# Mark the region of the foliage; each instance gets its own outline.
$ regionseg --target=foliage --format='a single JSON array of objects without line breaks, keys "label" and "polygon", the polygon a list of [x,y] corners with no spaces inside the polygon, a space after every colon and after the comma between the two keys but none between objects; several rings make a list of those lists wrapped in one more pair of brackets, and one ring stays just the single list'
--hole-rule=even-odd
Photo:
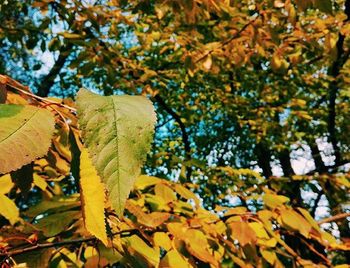
[{"label": "foliage", "polygon": [[[36,124],[33,129],[51,140],[51,146],[45,144],[45,137],[29,148],[30,157],[10,146],[0,154],[1,165],[7,165],[7,173],[0,178],[0,197],[6,205],[1,208],[1,235],[3,242],[3,256],[6,263],[25,262],[34,267],[49,261],[52,266],[91,265],[117,263],[121,266],[238,266],[309,266],[307,262],[327,266],[349,263],[349,135],[349,36],[350,0],[216,1],[145,1],[91,0],[83,1],[50,0],[8,1],[0,4],[0,73],[5,73],[31,87],[36,95],[16,81],[4,76],[0,76],[0,103],[23,106],[56,119],[54,135],[47,129],[51,124]],[[146,113],[143,119],[128,109],[121,123],[113,118],[111,101],[123,94],[123,98],[141,98],[127,95],[146,95],[153,101],[157,115],[155,138],[147,158],[148,145],[137,137],[138,131],[129,132],[124,140],[119,135],[128,128],[154,122],[153,113]],[[113,170],[132,164],[135,170],[128,170],[127,193],[138,175],[140,166],[146,160],[139,177],[122,213],[122,207],[128,193],[119,194],[118,179],[109,180],[105,164],[93,156],[102,153],[102,159],[113,158]],[[85,98],[89,105],[77,104],[81,136],[73,100],[81,86],[105,96],[92,95]],[[111,191],[103,209],[88,200],[95,195],[101,205],[104,199],[99,180]],[[104,156],[101,144],[117,138],[113,148],[128,148]],[[103,133],[108,135],[87,136],[90,123]],[[87,147],[99,178],[85,156],[83,146]],[[115,153],[124,154],[126,163],[116,163]],[[20,121],[30,114],[19,112],[18,125],[31,126]],[[15,125],[2,120],[0,133],[11,130],[2,126]],[[93,189],[83,181],[88,177],[96,181]],[[30,145],[29,139],[18,138],[24,149]],[[97,113],[88,109],[101,104]],[[95,116],[104,118],[98,122],[90,121]],[[106,131],[114,126],[118,131]],[[95,236],[107,245],[102,245]]]},{"label": "foliage", "polygon": [[[15,186],[11,181],[9,175],[3,175],[0,180],[4,185],[1,214],[10,222],[8,226],[3,220],[2,235],[2,250],[3,264],[11,265],[20,262],[26,262],[30,267],[33,256],[32,252],[41,248],[60,247],[58,251],[46,250],[36,265],[45,266],[49,263],[59,265],[85,265],[90,266],[111,264],[117,262],[123,265],[134,267],[158,266],[165,267],[178,267],[182,265],[190,267],[201,267],[206,264],[213,267],[237,265],[241,267],[270,266],[278,267],[293,265],[307,266],[316,262],[327,266],[331,264],[326,252],[349,250],[348,245],[340,243],[330,233],[323,231],[307,210],[288,206],[289,198],[279,195],[268,189],[251,197],[261,203],[262,209],[255,212],[250,211],[245,207],[231,207],[216,206],[216,213],[205,210],[201,205],[197,196],[188,189],[194,185],[173,183],[162,179],[143,175],[138,178],[130,198],[126,203],[126,213],[122,216],[124,204],[118,203],[117,210],[112,209],[114,200],[121,198],[119,193],[109,195],[110,202],[105,203],[105,193],[98,174],[99,162],[105,163],[106,151],[97,148],[98,143],[107,144],[104,148],[108,148],[109,135],[118,134],[120,141],[126,133],[130,139],[141,130],[140,125],[150,124],[144,135],[139,135],[139,140],[135,142],[145,156],[149,136],[152,131],[153,111],[141,97],[97,97],[84,90],[81,94],[89,95],[87,100],[82,96],[77,97],[79,106],[85,105],[89,111],[79,108],[81,127],[85,132],[85,145],[96,160],[89,159],[87,150],[82,146],[77,127],[73,102],[70,107],[62,101],[39,98],[30,92],[11,87],[10,83],[6,83],[8,98],[3,106],[13,108],[11,101],[20,102],[22,110],[41,109],[55,117],[56,129],[54,136],[50,130],[40,130],[52,136],[53,142],[49,151],[51,157],[38,158],[32,155],[33,167],[19,180],[25,180],[31,176],[38,178],[31,183],[32,190],[41,197],[41,201],[28,209],[21,207],[21,202],[17,201],[22,211],[19,216],[17,206],[7,196],[15,197],[23,193],[19,186]],[[108,176],[106,188],[120,184],[133,185],[135,169],[125,169],[113,162],[114,156],[129,162],[138,161],[141,153],[129,141],[124,140],[123,150],[114,150],[113,157],[109,157],[102,171],[111,163],[115,169],[122,169],[124,176]],[[80,184],[80,194],[64,194],[66,176],[70,169],[71,174],[78,164],[81,173],[73,181]],[[300,253],[298,248],[293,248],[286,243],[291,237],[306,246],[307,252]],[[4,113],[4,118],[15,125],[19,119],[11,113]],[[28,139],[34,140],[37,133],[29,130],[23,131]],[[109,128],[109,123],[118,124],[118,130]],[[116,106],[111,108],[107,105],[115,98]],[[17,142],[23,140],[22,136],[14,137]],[[79,163],[72,161],[80,154]],[[130,131],[123,133],[123,127]],[[130,149],[137,154],[130,155]],[[88,232],[97,237],[89,237]],[[98,244],[96,238],[103,242]],[[34,125],[41,125],[44,121]],[[102,120],[103,116],[108,122]]]}]

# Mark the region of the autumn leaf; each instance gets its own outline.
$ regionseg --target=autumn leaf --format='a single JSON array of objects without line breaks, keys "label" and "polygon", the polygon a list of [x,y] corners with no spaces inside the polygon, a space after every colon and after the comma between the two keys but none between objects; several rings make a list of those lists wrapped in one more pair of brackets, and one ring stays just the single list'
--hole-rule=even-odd
[{"label": "autumn leaf", "polygon": [[229,225],[231,234],[231,238],[234,240],[237,239],[238,241],[242,246],[243,247],[248,244],[253,244],[255,243],[257,238],[256,234],[252,228],[250,227],[248,223],[244,222],[230,222]]},{"label": "autumn leaf", "polygon": [[264,195],[263,196],[263,200],[266,206],[272,209],[282,205],[290,200],[288,199],[290,198],[281,195],[271,194],[266,194]]},{"label": "autumn leaf", "polygon": [[12,225],[16,223],[19,219],[19,211],[17,207],[13,201],[6,196],[2,194],[0,194],[0,205],[1,203],[0,210],[0,215],[4,216]]},{"label": "autumn leaf", "polygon": [[83,213],[85,226],[88,231],[99,239],[107,246],[108,242],[107,237],[105,222],[104,210],[105,204],[105,192],[104,185],[101,183],[100,178],[91,162],[86,149],[83,149],[81,153],[80,164],[80,178],[81,196],[83,207]]},{"label": "autumn leaf", "polygon": [[187,268],[191,267],[191,266],[187,260],[175,250],[171,250],[167,252],[167,254],[162,259],[160,263],[160,267],[176,268],[180,267]]},{"label": "autumn leaf", "polygon": [[44,156],[47,152],[50,145],[54,129],[54,117],[50,112],[44,109],[28,105],[0,104],[0,126],[7,126],[0,128],[0,174],[16,170],[24,165],[29,163],[38,158]]},{"label": "autumn leaf", "polygon": [[298,231],[303,235],[308,238],[311,230],[311,224],[306,221],[299,213],[291,209],[283,209],[280,211],[280,215],[282,223],[288,228],[293,230]]},{"label": "autumn leaf", "polygon": [[152,265],[152,267],[157,267],[159,263],[159,250],[152,248],[148,245],[139,237],[135,235],[131,235],[133,236],[127,237],[122,239],[127,249],[132,253],[137,253],[144,257],[147,261],[148,263]]}]

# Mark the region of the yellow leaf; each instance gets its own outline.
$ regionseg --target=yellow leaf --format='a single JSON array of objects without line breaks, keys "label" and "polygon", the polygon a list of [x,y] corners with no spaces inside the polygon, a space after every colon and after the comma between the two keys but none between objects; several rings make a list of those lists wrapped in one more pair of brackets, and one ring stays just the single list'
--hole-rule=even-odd
[{"label": "yellow leaf", "polygon": [[166,202],[171,202],[177,199],[176,198],[174,191],[171,188],[166,185],[162,183],[155,185],[155,193],[157,196],[161,196]]},{"label": "yellow leaf", "polygon": [[153,236],[154,245],[160,247],[161,247],[167,251],[168,251],[172,248],[171,241],[167,233],[161,232],[156,232]]},{"label": "yellow leaf", "polygon": [[276,207],[280,206],[289,201],[289,198],[285,196],[273,194],[266,194],[263,196],[263,200],[266,206],[272,209],[276,208]]},{"label": "yellow leaf", "polygon": [[183,268],[190,267],[192,266],[185,260],[183,256],[182,256],[175,250],[170,250],[164,257],[161,261],[160,263],[160,267],[175,268],[179,268],[179,267]]},{"label": "yellow leaf", "polygon": [[195,194],[191,191],[183,186],[179,184],[176,184],[175,187],[175,191],[181,196],[186,199],[193,199],[195,201],[196,205],[199,205],[199,200]]},{"label": "yellow leaf", "polygon": [[238,241],[243,247],[248,244],[253,244],[256,242],[257,238],[256,234],[252,228],[245,222],[231,222],[229,225],[231,233],[231,237],[233,240],[237,239]]},{"label": "yellow leaf", "polygon": [[263,257],[269,264],[273,265],[277,259],[276,253],[273,251],[262,249],[260,249],[260,252]]},{"label": "yellow leaf", "polygon": [[125,208],[135,216],[136,216],[138,222],[148,227],[156,228],[157,227],[163,223],[170,217],[170,213],[160,212],[153,212],[148,214],[142,211],[142,209],[138,206],[127,200]]},{"label": "yellow leaf", "polygon": [[321,232],[321,235],[322,239],[326,241],[330,244],[336,244],[337,242],[336,238],[329,233],[327,232]]},{"label": "yellow leaf", "polygon": [[262,223],[258,222],[252,222],[248,223],[249,227],[253,229],[255,232],[257,237],[259,238],[270,239],[270,238],[265,229]]},{"label": "yellow leaf", "polygon": [[302,208],[298,208],[299,211],[304,217],[311,225],[316,231],[321,232],[321,231],[317,223],[307,210],[306,210]]},{"label": "yellow leaf", "polygon": [[211,251],[206,236],[201,231],[194,229],[188,229],[186,232],[186,247],[189,252],[197,258],[203,261],[211,264],[215,267],[218,267],[218,263],[217,261],[211,253]]},{"label": "yellow leaf", "polygon": [[4,216],[12,225],[16,223],[19,219],[19,211],[14,202],[6,196],[2,194],[0,194],[0,215]]},{"label": "yellow leaf", "polygon": [[122,239],[127,249],[131,255],[137,255],[134,253],[137,253],[144,257],[151,266],[152,267],[158,267],[159,261],[159,257],[160,255],[159,250],[152,248],[145,243],[141,238],[136,235],[131,235],[133,236],[127,237]]},{"label": "yellow leaf", "polygon": [[258,243],[258,245],[270,248],[274,248],[276,246],[277,242],[278,241],[274,238],[272,238],[268,240],[262,239],[258,239],[257,245]]},{"label": "yellow leaf", "polygon": [[160,179],[156,177],[144,175],[140,175],[136,180],[134,187],[139,190],[143,190],[148,187],[151,186],[155,185],[161,182],[161,179]]},{"label": "yellow leaf", "polygon": [[175,237],[179,239],[184,240],[186,239],[186,232],[188,229],[188,227],[181,223],[177,222],[175,222],[167,224],[167,228],[171,234]]},{"label": "yellow leaf", "polygon": [[33,175],[33,181],[34,185],[41,189],[41,190],[45,191],[47,187],[48,186],[46,181],[44,181],[46,180],[37,174],[35,172]]},{"label": "yellow leaf", "polygon": [[89,158],[87,150],[84,148],[81,153],[80,164],[80,177],[81,197],[83,206],[83,210],[84,220],[85,226],[88,231],[99,239],[106,245],[108,244],[107,237],[105,222],[104,212],[105,198],[105,191],[104,186],[101,182],[99,177],[95,169],[92,164],[91,159]]},{"label": "yellow leaf", "polygon": [[11,178],[10,174],[3,175],[5,176],[0,177],[0,194],[6,194],[11,190],[14,185],[11,179]]},{"label": "yellow leaf", "polygon": [[225,217],[233,215],[240,215],[245,214],[247,213],[247,209],[244,207],[235,207],[237,208],[232,208],[227,210],[224,215]]},{"label": "yellow leaf", "polygon": [[293,230],[298,231],[303,235],[306,237],[308,237],[311,230],[311,226],[300,214],[295,211],[291,209],[282,209],[280,213],[281,219],[283,224]]}]

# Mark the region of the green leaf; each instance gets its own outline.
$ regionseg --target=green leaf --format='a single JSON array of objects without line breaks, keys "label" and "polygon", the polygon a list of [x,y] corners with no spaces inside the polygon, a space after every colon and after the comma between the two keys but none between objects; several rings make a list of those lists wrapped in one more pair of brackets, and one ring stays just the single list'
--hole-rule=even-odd
[{"label": "green leaf", "polygon": [[122,214],[125,202],[136,179],[140,173],[140,169],[150,148],[156,120],[154,109],[152,103],[144,97],[140,96],[110,96],[106,97],[95,94],[83,89],[78,92],[77,103],[79,122],[85,145],[88,150],[99,175],[106,185],[112,205],[118,215]]},{"label": "green leaf", "polygon": [[46,154],[51,143],[51,138],[54,131],[54,116],[47,110],[28,105],[0,104],[0,126],[7,126],[0,128],[0,173],[7,173],[16,170],[26,164],[28,164],[37,158],[44,156]]},{"label": "green leaf", "polygon": [[48,265],[52,255],[54,249],[50,248],[46,249],[41,249],[22,254],[19,255],[14,257],[14,258],[19,265],[17,266],[28,267],[48,267]]},{"label": "green leaf", "polygon": [[319,9],[321,11],[327,13],[332,13],[332,1],[330,0],[315,0],[315,7]]},{"label": "green leaf", "polygon": [[67,212],[58,213],[47,216],[39,220],[37,224],[35,225],[38,229],[42,230],[45,236],[50,237],[54,236],[64,231],[65,231],[68,226],[73,220],[81,217],[81,215],[79,211],[65,211]]}]

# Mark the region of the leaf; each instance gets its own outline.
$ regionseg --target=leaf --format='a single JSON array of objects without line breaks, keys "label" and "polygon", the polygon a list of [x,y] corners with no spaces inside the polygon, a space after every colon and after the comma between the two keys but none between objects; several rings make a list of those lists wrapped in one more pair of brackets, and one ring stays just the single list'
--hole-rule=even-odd
[{"label": "leaf", "polygon": [[144,175],[140,175],[136,180],[135,184],[135,188],[141,190],[143,190],[148,187],[151,186],[155,185],[161,182],[161,179],[160,179],[156,177]]},{"label": "leaf", "polygon": [[160,263],[160,267],[176,268],[180,267],[182,268],[191,267],[191,265],[186,261],[184,257],[179,254],[176,250],[170,250],[162,259]]},{"label": "leaf", "polygon": [[300,213],[304,216],[305,220],[307,220],[310,224],[316,231],[321,232],[321,230],[318,224],[315,220],[310,214],[308,211],[302,208],[297,208]]},{"label": "leaf", "polygon": [[61,211],[65,211],[72,208],[79,207],[80,203],[74,198],[62,198],[54,200],[48,201],[45,200],[34,206],[28,209],[25,213],[25,214],[29,216],[34,217],[45,212],[47,213],[50,211],[54,211],[56,212]]},{"label": "leaf", "polygon": [[234,241],[236,238],[241,245],[243,247],[248,244],[253,244],[255,243],[257,239],[256,234],[252,228],[247,224],[249,223],[241,222],[230,222],[229,225],[231,233],[231,237]]},{"label": "leaf", "polygon": [[16,223],[19,219],[19,211],[14,202],[6,196],[2,194],[0,194],[0,215],[4,216],[12,225]]},{"label": "leaf", "polygon": [[153,212],[148,214],[142,211],[142,210],[139,206],[132,204],[133,203],[127,201],[126,204],[126,209],[136,217],[138,222],[148,227],[155,228],[164,223],[170,217],[170,213],[157,212]]},{"label": "leaf", "polygon": [[75,219],[79,218],[81,215],[79,211],[65,211],[67,212],[58,213],[47,216],[39,220],[37,224],[35,225],[38,229],[42,230],[45,236],[50,237],[54,236],[66,230],[66,229],[71,222]]},{"label": "leaf", "polygon": [[188,199],[193,199],[197,206],[199,205],[199,200],[197,196],[191,191],[185,187],[179,184],[176,184],[175,186],[175,190],[178,194],[184,198],[190,200]]},{"label": "leaf", "polygon": [[7,126],[0,128],[0,173],[7,173],[28,164],[37,158],[44,156],[47,152],[50,145],[54,129],[54,116],[47,110],[28,105],[0,104],[0,126]]},{"label": "leaf", "polygon": [[260,252],[263,257],[268,263],[272,265],[276,262],[277,258],[277,256],[275,252],[273,251],[262,249],[260,249]]},{"label": "leaf", "polygon": [[10,174],[3,175],[5,176],[0,177],[0,194],[6,194],[13,188],[14,184],[12,181]]},{"label": "leaf", "polygon": [[86,149],[83,149],[81,153],[80,166],[80,177],[81,197],[83,208],[83,213],[85,226],[88,231],[99,239],[107,246],[108,242],[107,237],[105,222],[104,210],[105,204],[105,192],[104,185],[101,183],[100,178],[91,162]]},{"label": "leaf", "polygon": [[162,183],[158,184],[157,184],[154,189],[156,195],[161,197],[168,203],[176,200],[176,197],[174,192],[171,188],[166,185]]},{"label": "leaf", "polygon": [[260,238],[266,239],[270,239],[270,238],[265,229],[262,223],[258,222],[249,222],[248,224],[250,228],[252,228],[255,232],[257,237]]},{"label": "leaf", "polygon": [[188,229],[186,232],[186,247],[189,252],[194,256],[200,260],[211,264],[215,267],[218,267],[218,263],[217,261],[211,253],[211,251],[206,236],[201,231],[193,229]]},{"label": "leaf", "polygon": [[34,185],[41,189],[43,191],[45,191],[48,185],[44,178],[35,173],[33,175],[33,181]]},{"label": "leaf", "polygon": [[125,202],[136,179],[140,173],[140,169],[150,148],[156,120],[154,109],[152,103],[142,96],[110,96],[106,97],[95,94],[83,89],[78,92],[77,103],[79,122],[85,144],[90,154],[93,163],[102,180],[106,185],[112,205],[118,215],[122,214]]},{"label": "leaf", "polygon": [[289,198],[285,196],[273,194],[266,194],[263,196],[263,200],[266,206],[272,209],[273,209],[284,204],[284,203],[289,202]]},{"label": "leaf", "polygon": [[[53,253],[54,249],[50,248],[48,249],[41,249],[18,255],[14,257],[15,261],[19,264],[17,267],[49,267],[49,262]],[[19,265],[21,264],[26,264],[24,265]]]},{"label": "leaf", "polygon": [[332,1],[330,0],[315,0],[315,7],[319,9],[321,11],[327,13],[332,13]]},{"label": "leaf", "polygon": [[171,241],[167,233],[161,232],[155,232],[153,236],[154,245],[158,247],[161,247],[167,251],[169,251],[172,247]]},{"label": "leaf", "polygon": [[291,209],[284,209],[280,211],[281,219],[285,226],[293,230],[298,231],[303,235],[308,238],[311,230],[311,226],[300,214],[295,211]]},{"label": "leaf", "polygon": [[135,251],[146,259],[152,266],[153,267],[158,267],[159,261],[159,250],[152,248],[145,243],[141,238],[136,235],[132,235],[132,236],[125,238],[122,239],[128,250],[133,256],[133,252],[135,252]]}]

